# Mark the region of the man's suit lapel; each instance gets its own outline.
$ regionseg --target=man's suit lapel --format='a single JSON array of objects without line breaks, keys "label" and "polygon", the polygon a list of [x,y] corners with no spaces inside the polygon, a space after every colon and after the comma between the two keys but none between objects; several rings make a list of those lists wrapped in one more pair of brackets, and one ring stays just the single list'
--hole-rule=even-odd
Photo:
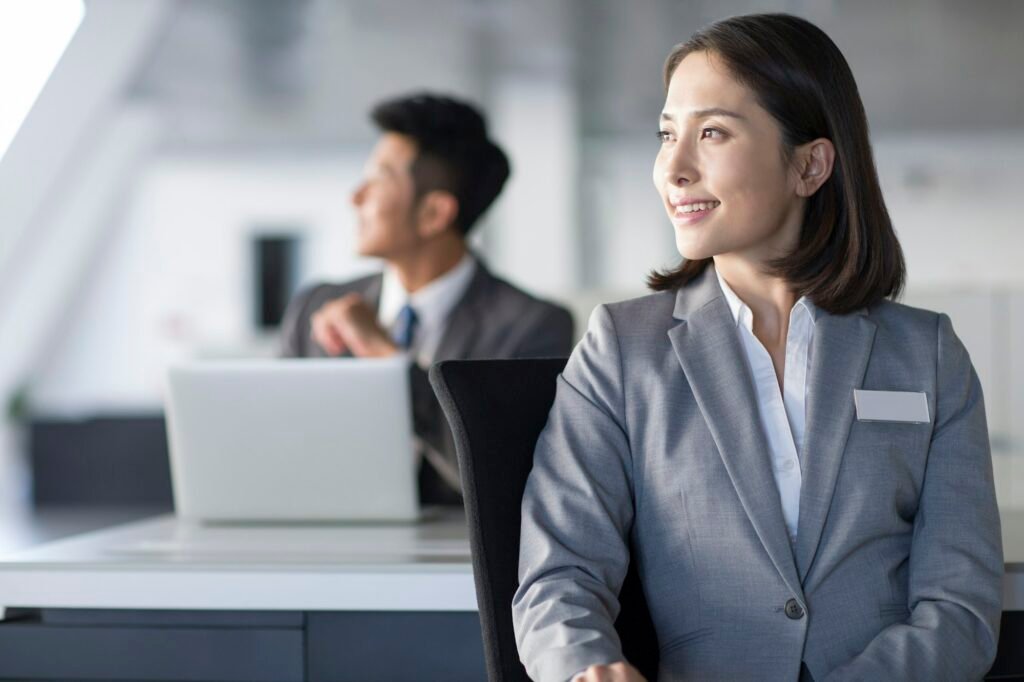
[{"label": "man's suit lapel", "polygon": [[745,511],[775,566],[795,595],[802,593],[771,467],[769,448],[759,418],[756,396],[736,330],[736,323],[723,296],[711,264],[701,275],[677,294],[674,316],[682,321],[667,333]]},{"label": "man's suit lapel", "polygon": [[382,285],[383,281],[383,275],[378,275],[368,278],[366,287],[360,292],[366,305],[371,309],[375,311],[379,314],[380,310]]},{"label": "man's suit lapel", "polygon": [[801,582],[806,577],[817,550],[832,499],[849,432],[854,418],[853,389],[861,387],[875,336],[876,325],[862,310],[848,315],[831,315],[821,310],[815,326],[807,384],[806,429],[801,449],[802,479],[796,556]]},{"label": "man's suit lapel", "polygon": [[474,256],[476,260],[476,269],[463,295],[451,311],[435,354],[435,361],[458,358],[472,357],[470,351],[479,334],[479,326],[487,315],[487,310],[481,310],[481,302],[485,300],[487,292],[493,282],[493,277],[478,256]]}]

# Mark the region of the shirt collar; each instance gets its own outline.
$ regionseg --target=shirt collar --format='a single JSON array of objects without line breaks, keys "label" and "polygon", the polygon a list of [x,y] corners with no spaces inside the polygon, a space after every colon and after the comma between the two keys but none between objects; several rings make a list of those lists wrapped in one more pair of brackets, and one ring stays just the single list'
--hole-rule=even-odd
[{"label": "shirt collar", "polygon": [[429,327],[442,323],[464,294],[475,272],[477,264],[475,259],[468,251],[455,267],[411,294],[405,290],[397,273],[393,268],[387,267],[383,273],[380,304],[378,318],[383,327],[389,327],[394,324],[401,309],[406,303],[410,304],[417,314],[418,322],[421,326]]},{"label": "shirt collar", "polygon": [[[736,324],[745,326],[748,330],[752,331],[752,310],[738,296],[727,283],[715,267],[715,273]],[[791,317],[801,309],[806,313],[812,323],[816,323],[819,311],[818,307],[806,296],[802,296],[794,305]]]}]

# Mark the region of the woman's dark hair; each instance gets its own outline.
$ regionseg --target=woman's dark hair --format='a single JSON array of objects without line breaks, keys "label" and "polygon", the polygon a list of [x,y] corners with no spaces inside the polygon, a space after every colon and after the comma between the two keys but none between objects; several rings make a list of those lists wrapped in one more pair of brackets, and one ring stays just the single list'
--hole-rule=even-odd
[{"label": "woman's dark hair", "polygon": [[[807,20],[785,14],[755,14],[729,18],[712,24],[673,49],[665,63],[664,77],[666,89],[679,63],[690,53],[709,52],[722,60],[732,76],[752,90],[760,104],[781,126],[784,159],[789,159],[795,147],[818,138],[828,138],[836,148],[831,177],[807,201],[798,246],[792,253],[768,263],[771,272],[787,281],[797,296],[806,295],[818,306],[834,314],[844,314],[900,294],[905,280],[905,262],[883,199],[870,146],[867,119],[852,72],[839,49],[825,33]],[[653,290],[668,290],[680,287],[698,275],[712,260],[708,259],[685,260],[675,269],[650,274],[647,285]]]},{"label": "woman's dark hair", "polygon": [[470,104],[448,97],[420,93],[381,102],[372,109],[371,118],[382,131],[398,133],[413,138],[419,150],[410,170],[418,199],[430,191],[439,190],[450,192],[458,201],[458,212],[455,222],[457,228],[465,235],[499,194],[510,173],[509,163],[502,149],[488,138],[485,121],[481,113]]}]

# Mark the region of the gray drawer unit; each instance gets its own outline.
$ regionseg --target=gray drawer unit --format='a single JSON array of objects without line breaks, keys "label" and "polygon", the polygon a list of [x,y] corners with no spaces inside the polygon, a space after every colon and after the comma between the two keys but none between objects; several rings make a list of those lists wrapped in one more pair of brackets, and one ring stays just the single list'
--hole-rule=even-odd
[{"label": "gray drawer unit", "polygon": [[461,682],[487,680],[478,612],[328,612],[324,613],[307,613],[308,681],[313,682],[368,682],[429,681]]},{"label": "gray drawer unit", "polygon": [[0,624],[0,680],[86,681],[266,682],[427,681],[455,682],[487,679],[477,612],[308,612],[79,609],[10,609]]},{"label": "gray drawer unit", "polygon": [[301,682],[305,677],[303,614],[263,614],[141,611],[137,612],[48,610],[18,614],[0,624],[0,680],[112,680],[203,682]]}]

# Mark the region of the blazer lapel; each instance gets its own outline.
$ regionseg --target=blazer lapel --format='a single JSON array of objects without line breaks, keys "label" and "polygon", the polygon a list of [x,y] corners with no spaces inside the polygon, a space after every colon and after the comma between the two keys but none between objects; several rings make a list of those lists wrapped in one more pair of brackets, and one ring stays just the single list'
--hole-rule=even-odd
[{"label": "blazer lapel", "polygon": [[801,449],[802,479],[796,555],[801,583],[807,575],[817,550],[833,495],[847,439],[854,417],[853,389],[861,387],[872,347],[877,325],[862,310],[848,315],[831,315],[822,311],[815,325],[807,387],[807,424]]},{"label": "blazer lapel", "polygon": [[383,279],[383,275],[376,275],[368,279],[366,286],[361,293],[363,299],[367,306],[373,310],[379,313],[381,298],[381,294]]},{"label": "blazer lapel", "polygon": [[759,418],[756,395],[736,330],[736,324],[718,284],[712,264],[700,276],[677,294],[675,317],[683,321],[668,331],[673,347],[745,511],[773,563],[794,594],[802,594],[777,489],[771,469],[769,449]]},{"label": "blazer lapel", "polygon": [[480,322],[487,317],[487,310],[481,310],[481,301],[486,299],[487,289],[491,286],[493,278],[481,259],[474,254],[476,261],[476,269],[464,294],[450,312],[443,334],[436,351],[434,361],[459,358],[465,359],[471,357],[470,349],[478,336]]}]

